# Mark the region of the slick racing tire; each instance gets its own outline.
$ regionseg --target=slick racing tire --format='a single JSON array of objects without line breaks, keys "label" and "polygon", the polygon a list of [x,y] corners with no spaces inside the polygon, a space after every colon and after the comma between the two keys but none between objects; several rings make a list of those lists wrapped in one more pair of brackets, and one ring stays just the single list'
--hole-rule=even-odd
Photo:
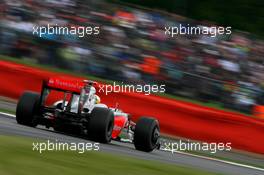
[{"label": "slick racing tire", "polygon": [[16,110],[16,119],[18,124],[26,125],[29,126],[34,127],[38,124],[37,123],[35,120],[35,115],[37,114],[38,110],[40,95],[36,93],[27,91],[23,93],[18,102]]},{"label": "slick racing tire", "polygon": [[107,108],[105,108],[96,107],[92,110],[88,124],[88,138],[94,141],[104,143],[108,143],[111,141],[113,128],[114,126],[114,112]]},{"label": "slick racing tire", "polygon": [[134,137],[134,144],[136,149],[142,151],[146,152],[150,152],[154,150],[157,146],[158,145],[158,141],[160,134],[159,124],[157,120],[153,118],[141,117],[136,124],[135,128]]}]

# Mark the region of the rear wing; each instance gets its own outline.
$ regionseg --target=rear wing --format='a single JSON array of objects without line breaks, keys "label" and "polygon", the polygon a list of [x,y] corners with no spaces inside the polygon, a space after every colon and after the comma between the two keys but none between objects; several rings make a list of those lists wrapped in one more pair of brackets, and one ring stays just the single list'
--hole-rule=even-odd
[{"label": "rear wing", "polygon": [[43,84],[44,87],[47,88],[56,90],[61,91],[65,91],[77,93],[80,93],[81,89],[86,85],[86,83],[85,81],[77,80],[58,78],[49,78],[49,79],[44,81]]}]

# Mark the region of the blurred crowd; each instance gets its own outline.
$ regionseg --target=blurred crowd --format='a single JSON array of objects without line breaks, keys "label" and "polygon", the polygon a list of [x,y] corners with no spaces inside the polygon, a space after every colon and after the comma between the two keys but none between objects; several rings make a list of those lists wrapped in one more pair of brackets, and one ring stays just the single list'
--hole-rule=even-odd
[{"label": "blurred crowd", "polygon": [[[197,21],[173,14],[160,11],[125,6],[118,4],[113,4],[100,0],[1,0],[0,9],[0,17],[1,21],[0,28],[0,54],[21,59],[27,58],[40,64],[46,64],[66,69],[70,69],[77,72],[102,78],[126,83],[149,84],[166,84],[166,93],[206,101],[213,101],[218,102],[227,107],[246,112],[250,111],[252,106],[258,103],[263,105],[264,73],[264,41],[260,40],[249,33],[232,30],[232,35],[224,35],[213,37],[209,35],[179,35],[173,38],[165,35],[165,26],[191,25],[196,26],[216,26],[216,24],[206,21]],[[32,35],[33,26],[48,26],[46,24],[72,27],[73,26],[100,26],[100,34],[95,36],[86,36],[81,38],[73,35],[49,35],[42,37]]]}]

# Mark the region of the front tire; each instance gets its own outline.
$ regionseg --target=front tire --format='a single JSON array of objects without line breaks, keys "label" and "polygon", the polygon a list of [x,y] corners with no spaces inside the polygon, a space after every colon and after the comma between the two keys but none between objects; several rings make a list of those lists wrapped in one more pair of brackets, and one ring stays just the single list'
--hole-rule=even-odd
[{"label": "front tire", "polygon": [[150,152],[154,150],[157,146],[158,145],[158,141],[160,134],[159,124],[157,120],[153,118],[151,118],[141,117],[136,124],[134,135],[134,144],[136,149],[142,151],[146,152]]},{"label": "front tire", "polygon": [[92,111],[91,114],[88,124],[88,136],[91,140],[103,143],[108,143],[111,141],[113,128],[114,126],[114,114],[110,109],[106,108],[95,107]]},{"label": "front tire", "polygon": [[16,119],[18,124],[34,127],[38,124],[36,122],[34,119],[36,114],[37,114],[39,105],[40,95],[34,92],[33,92],[28,91],[23,93],[18,102],[16,110]]}]

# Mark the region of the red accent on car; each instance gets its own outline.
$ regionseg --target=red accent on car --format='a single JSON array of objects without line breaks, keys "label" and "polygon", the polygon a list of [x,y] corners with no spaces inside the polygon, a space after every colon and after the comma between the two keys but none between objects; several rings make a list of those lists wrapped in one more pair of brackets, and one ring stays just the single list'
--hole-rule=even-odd
[{"label": "red accent on car", "polygon": [[80,91],[83,87],[84,86],[84,82],[75,80],[64,79],[60,78],[50,78],[47,83],[47,86],[53,88],[60,89],[65,91],[69,91],[73,92],[80,93]]},{"label": "red accent on car", "polygon": [[112,138],[115,139],[119,136],[122,130],[125,126],[128,120],[127,117],[123,116],[115,116],[114,119],[114,128],[112,134]]}]

